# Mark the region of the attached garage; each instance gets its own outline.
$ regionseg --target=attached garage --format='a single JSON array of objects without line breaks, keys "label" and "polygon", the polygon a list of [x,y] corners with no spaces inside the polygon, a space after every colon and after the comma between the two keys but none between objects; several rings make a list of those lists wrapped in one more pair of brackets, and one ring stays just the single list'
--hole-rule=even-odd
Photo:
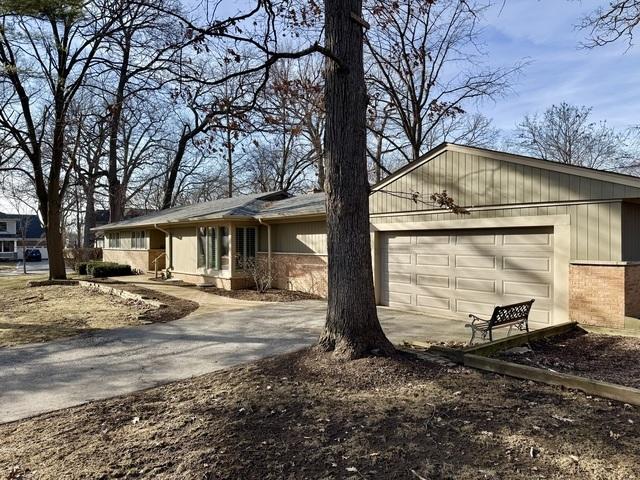
[{"label": "attached garage", "polygon": [[[640,178],[461,145],[443,144],[418,160],[407,165],[371,189],[370,210],[375,287],[378,303],[393,308],[420,312],[447,320],[467,320],[469,313],[488,316],[495,306],[535,299],[530,321],[540,326],[571,320],[615,328],[640,326]],[[454,213],[435,204],[431,194],[445,192],[461,210]]]},{"label": "attached garage", "polygon": [[428,314],[456,318],[466,318],[471,313],[485,315],[490,315],[495,305],[515,303],[535,298],[535,304],[530,317],[533,322],[550,323],[552,319],[553,295],[553,230],[549,228],[523,229],[418,231],[386,233],[382,236],[381,249],[381,303],[392,307],[420,311]]}]

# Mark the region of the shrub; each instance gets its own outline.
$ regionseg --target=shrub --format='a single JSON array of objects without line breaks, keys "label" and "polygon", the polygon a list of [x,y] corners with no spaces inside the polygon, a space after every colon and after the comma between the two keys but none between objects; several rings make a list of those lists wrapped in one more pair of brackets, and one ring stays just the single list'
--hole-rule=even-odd
[{"label": "shrub", "polygon": [[119,276],[130,275],[133,273],[130,265],[119,264],[111,262],[89,262],[86,266],[86,273],[96,278],[101,278],[113,276]]},{"label": "shrub", "polygon": [[258,292],[263,293],[270,289],[275,279],[275,268],[273,259],[269,265],[268,257],[240,257],[239,255],[238,260],[240,266],[243,271],[252,277]]},{"label": "shrub", "polygon": [[77,263],[76,266],[75,271],[80,275],[90,275],[91,273],[91,266],[93,265],[106,263],[99,260],[92,260],[90,261]]},{"label": "shrub", "polygon": [[80,272],[80,265],[83,263],[87,263],[102,260],[102,248],[70,248],[64,250],[64,256],[65,264],[81,274],[86,274]]}]

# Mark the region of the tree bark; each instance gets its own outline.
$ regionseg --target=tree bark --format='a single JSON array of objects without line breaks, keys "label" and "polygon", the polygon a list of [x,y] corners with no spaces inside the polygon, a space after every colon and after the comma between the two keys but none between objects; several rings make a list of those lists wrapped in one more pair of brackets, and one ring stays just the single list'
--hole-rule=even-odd
[{"label": "tree bark", "polygon": [[[96,226],[95,203],[94,189],[93,185],[88,185],[83,187],[85,195],[86,207],[85,212],[83,236],[83,248],[93,248],[95,241],[95,234],[91,229]],[[89,183],[94,180],[88,179]]]},{"label": "tree bark", "polygon": [[363,26],[352,17],[362,17],[362,0],[325,0],[325,15],[326,47],[341,61],[341,65],[327,59],[325,90],[326,115],[326,130],[325,134],[328,262],[328,307],[325,328],[319,339],[319,346],[327,351],[333,351],[338,358],[352,359],[371,354],[392,354],[395,350],[385,335],[377,318],[373,281],[369,224],[367,164],[366,159],[366,110],[367,100],[363,63]]}]

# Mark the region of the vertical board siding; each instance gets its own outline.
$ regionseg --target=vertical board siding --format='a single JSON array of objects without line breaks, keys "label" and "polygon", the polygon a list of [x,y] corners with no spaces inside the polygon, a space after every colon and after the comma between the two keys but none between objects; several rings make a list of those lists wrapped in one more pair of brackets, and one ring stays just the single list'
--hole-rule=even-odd
[{"label": "vertical board siding", "polygon": [[640,205],[634,205],[634,210],[625,220],[626,240],[624,259],[622,253],[621,202],[610,203],[574,205],[564,205],[545,207],[532,207],[498,209],[478,211],[474,211],[467,215],[458,215],[451,213],[420,214],[378,217],[373,220],[377,224],[413,222],[421,222],[510,217],[553,215],[569,215],[571,226],[571,260],[592,260],[615,261],[640,259]]},{"label": "vertical board siding", "polygon": [[[285,223],[272,225],[272,251],[278,253],[319,254],[327,254],[326,222],[304,222],[302,223]],[[267,251],[266,243],[261,242],[260,247],[261,251]]]},{"label": "vertical board siding", "polygon": [[[571,219],[571,258],[578,260],[607,260],[612,261],[640,259],[640,205],[625,203],[624,210],[621,202],[584,204],[578,205],[536,206],[535,203],[549,203],[569,201],[592,201],[631,198],[640,198],[640,189],[605,181],[496,159],[473,154],[456,152],[448,150],[374,193],[370,196],[370,209],[375,222],[388,223],[407,221],[442,221],[466,218],[491,218],[536,215],[551,215],[568,214]],[[520,208],[508,208],[473,212],[463,217],[448,212],[427,214],[417,212],[435,209],[429,197],[433,192],[447,191],[458,205],[466,207],[496,206],[518,204]],[[417,203],[410,198],[413,192],[421,194]],[[398,215],[386,217],[374,217],[386,213]],[[622,232],[625,233],[623,246]]]}]

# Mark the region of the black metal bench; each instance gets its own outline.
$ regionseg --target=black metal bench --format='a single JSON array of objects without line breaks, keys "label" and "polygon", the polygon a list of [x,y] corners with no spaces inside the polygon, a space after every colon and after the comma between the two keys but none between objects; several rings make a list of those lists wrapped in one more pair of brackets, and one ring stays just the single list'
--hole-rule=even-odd
[{"label": "black metal bench", "polygon": [[492,333],[495,328],[509,327],[508,336],[511,332],[511,330],[514,326],[520,331],[526,330],[529,333],[528,318],[534,299],[529,301],[503,306],[496,306],[490,319],[486,320],[472,314],[468,315],[471,319],[471,323],[464,325],[472,329],[472,335],[469,343],[472,344],[478,332],[485,340],[488,334],[490,342],[494,339]]}]

